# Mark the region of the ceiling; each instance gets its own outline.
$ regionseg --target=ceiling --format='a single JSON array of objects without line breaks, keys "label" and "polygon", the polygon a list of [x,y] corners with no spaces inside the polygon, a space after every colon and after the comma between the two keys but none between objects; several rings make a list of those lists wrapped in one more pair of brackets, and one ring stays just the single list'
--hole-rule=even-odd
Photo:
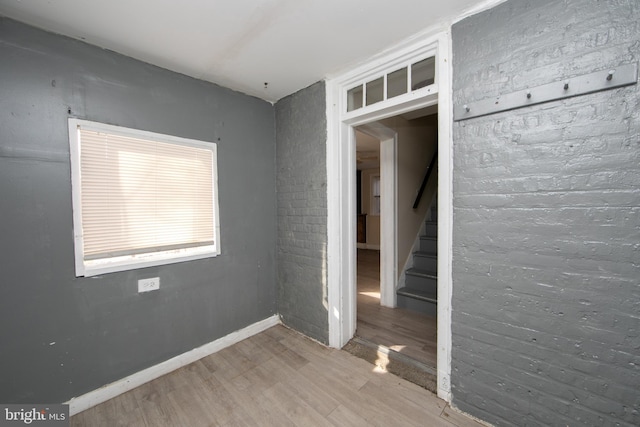
[{"label": "ceiling", "polygon": [[417,33],[443,26],[482,4],[497,2],[489,0],[396,0],[392,1],[374,0],[89,0],[0,0],[0,14],[38,27],[88,42],[152,64],[224,86],[273,102],[326,77],[359,63]]}]

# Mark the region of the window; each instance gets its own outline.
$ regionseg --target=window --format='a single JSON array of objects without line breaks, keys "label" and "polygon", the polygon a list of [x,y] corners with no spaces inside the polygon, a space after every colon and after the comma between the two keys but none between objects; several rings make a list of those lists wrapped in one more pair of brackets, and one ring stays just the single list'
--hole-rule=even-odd
[{"label": "window", "polygon": [[432,54],[425,59],[419,61],[406,64],[400,68],[394,67],[380,77],[374,79],[358,85],[346,91],[347,112],[351,112],[358,109],[385,101],[429,86],[435,84],[435,56]]},{"label": "window", "polygon": [[371,215],[379,216],[381,211],[380,204],[380,175],[371,175]]},{"label": "window", "polygon": [[87,276],[215,256],[220,254],[217,179],[217,153],[215,144],[69,118],[69,134],[71,158],[75,255],[76,261],[76,276]]}]

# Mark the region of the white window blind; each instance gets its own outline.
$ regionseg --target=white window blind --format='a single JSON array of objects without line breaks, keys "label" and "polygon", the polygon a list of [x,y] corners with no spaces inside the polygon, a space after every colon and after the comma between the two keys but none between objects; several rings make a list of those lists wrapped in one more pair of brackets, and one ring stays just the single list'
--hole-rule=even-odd
[{"label": "white window blind", "polygon": [[[84,270],[116,266],[116,270],[140,267],[140,263],[155,265],[186,256],[203,255],[213,256],[219,253],[217,238],[216,150],[213,144],[75,120],[69,130],[76,133],[77,153],[74,189],[74,226],[76,230],[76,263],[81,262]],[[78,224],[82,228],[78,234]]]}]

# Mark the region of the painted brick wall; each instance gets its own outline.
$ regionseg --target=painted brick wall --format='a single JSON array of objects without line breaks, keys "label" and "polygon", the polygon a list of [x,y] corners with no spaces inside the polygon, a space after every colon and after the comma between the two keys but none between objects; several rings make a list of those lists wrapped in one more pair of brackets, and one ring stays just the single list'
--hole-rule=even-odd
[{"label": "painted brick wall", "polygon": [[279,101],[276,106],[277,234],[277,272],[279,291],[279,311],[284,323],[324,343],[328,343],[328,319],[326,293],[326,255],[327,233],[326,184],[326,114],[324,82],[319,82]]},{"label": "painted brick wall", "polygon": [[[461,409],[498,425],[640,426],[640,85],[635,85],[454,123],[454,200],[452,402]],[[640,2],[576,0],[558,1],[513,0],[453,25],[453,59],[454,101],[457,105],[640,60]]]}]

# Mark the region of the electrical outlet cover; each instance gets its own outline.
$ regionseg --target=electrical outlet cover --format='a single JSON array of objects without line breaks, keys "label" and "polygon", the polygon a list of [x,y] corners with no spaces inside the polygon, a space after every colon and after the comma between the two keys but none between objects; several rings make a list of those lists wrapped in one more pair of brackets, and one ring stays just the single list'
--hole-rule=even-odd
[{"label": "electrical outlet cover", "polygon": [[138,280],[138,293],[151,291],[155,290],[158,290],[160,285],[160,281],[159,277],[154,277],[156,278],[152,278],[142,279]]}]

